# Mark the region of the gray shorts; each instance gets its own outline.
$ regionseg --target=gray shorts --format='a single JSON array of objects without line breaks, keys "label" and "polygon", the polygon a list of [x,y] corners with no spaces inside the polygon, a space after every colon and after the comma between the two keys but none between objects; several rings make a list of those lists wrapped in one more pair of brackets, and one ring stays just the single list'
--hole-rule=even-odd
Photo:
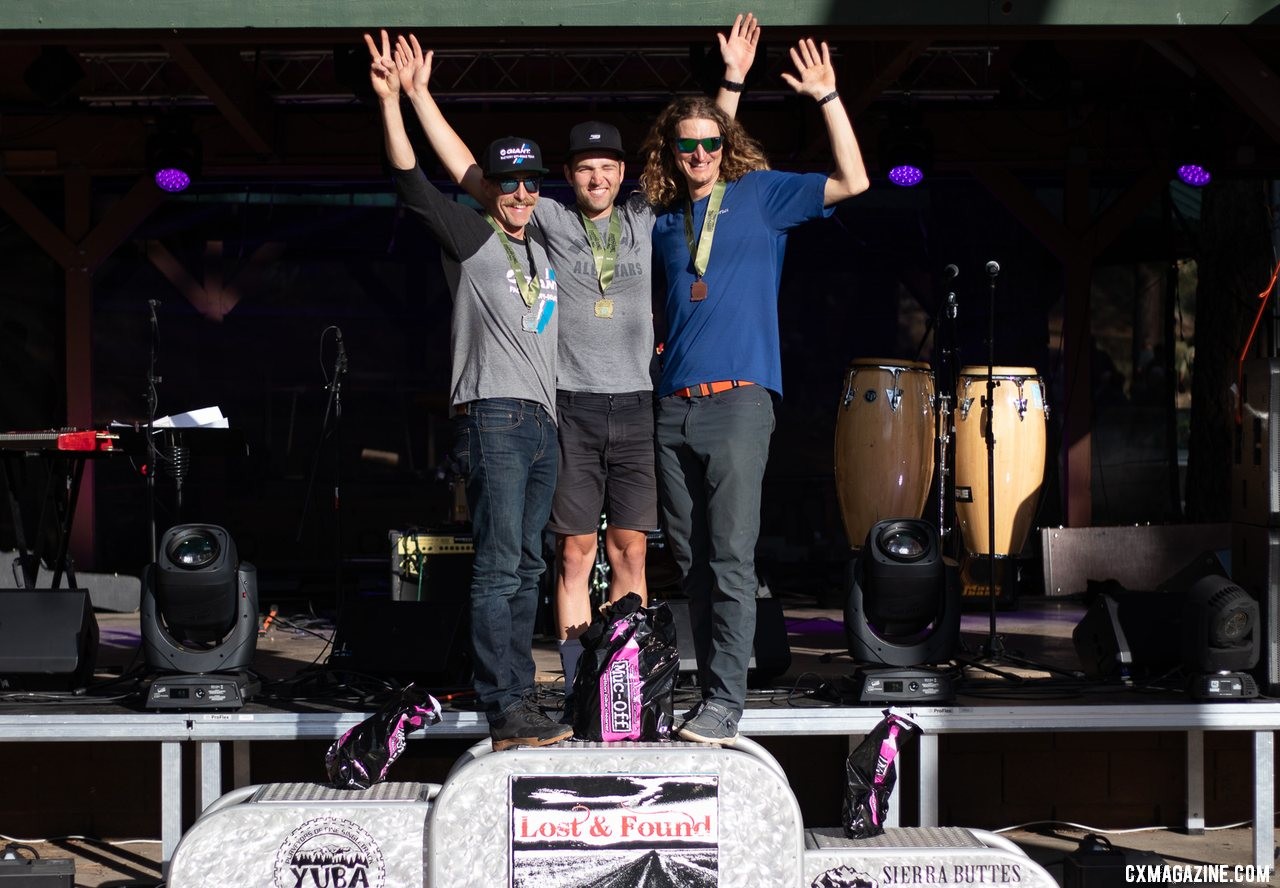
[{"label": "gray shorts", "polygon": [[557,407],[560,447],[559,475],[548,528],[559,534],[578,535],[597,532],[602,511],[607,511],[609,524],[620,528],[647,532],[657,528],[658,517],[655,469],[653,393],[649,391],[612,394],[557,391]]}]

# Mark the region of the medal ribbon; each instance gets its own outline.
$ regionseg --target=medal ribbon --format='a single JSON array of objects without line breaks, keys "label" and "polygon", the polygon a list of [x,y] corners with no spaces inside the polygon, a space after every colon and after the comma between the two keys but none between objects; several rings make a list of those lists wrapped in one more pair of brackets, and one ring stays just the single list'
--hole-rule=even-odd
[{"label": "medal ribbon", "polygon": [[692,201],[687,200],[685,206],[685,232],[690,255],[693,259],[695,275],[699,279],[705,274],[709,261],[716,223],[726,186],[724,180],[717,180],[712,189],[706,212],[698,239],[694,239],[692,215]]},{"label": "medal ribbon", "polygon": [[607,236],[603,243],[595,223],[590,220],[579,209],[579,215],[585,231],[588,243],[591,249],[602,295],[613,281],[620,237],[620,227],[619,214],[616,209],[611,212]]},{"label": "medal ribbon", "polygon": [[532,308],[539,294],[540,284],[537,274],[536,265],[528,234],[524,240],[528,256],[531,275],[526,278],[506,235],[492,215],[486,214],[486,219],[497,234],[499,240],[504,248],[519,291],[526,306]]}]

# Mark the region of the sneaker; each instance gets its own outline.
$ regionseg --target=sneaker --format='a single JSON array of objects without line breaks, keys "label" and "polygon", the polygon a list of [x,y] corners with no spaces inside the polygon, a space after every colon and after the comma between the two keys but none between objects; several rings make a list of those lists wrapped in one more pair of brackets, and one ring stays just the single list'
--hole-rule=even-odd
[{"label": "sneaker", "polygon": [[702,704],[695,715],[684,722],[676,733],[683,740],[717,745],[730,746],[736,742],[738,735],[738,714],[719,703],[708,701]]},{"label": "sneaker", "polygon": [[573,733],[572,728],[558,723],[544,714],[534,705],[527,701],[521,701],[500,714],[490,725],[492,747],[495,752],[518,746],[546,746],[569,738]]}]

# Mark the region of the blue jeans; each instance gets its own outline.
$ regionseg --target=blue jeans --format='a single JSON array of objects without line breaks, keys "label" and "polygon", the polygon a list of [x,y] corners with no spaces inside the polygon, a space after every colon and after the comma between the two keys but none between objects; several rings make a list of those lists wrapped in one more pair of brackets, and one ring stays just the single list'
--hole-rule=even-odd
[{"label": "blue jeans", "polygon": [[740,714],[745,706],[748,668],[754,639],[758,585],[754,557],[759,530],[762,485],[775,418],[770,391],[754,384],[703,397],[683,398],[674,395],[659,399],[656,415],[657,461],[660,500],[668,542],[682,574],[682,586],[690,601],[690,619],[703,699],[717,702]]},{"label": "blue jeans", "polygon": [[543,557],[543,529],[548,520],[557,477],[558,445],[556,425],[544,406],[520,399],[494,398],[471,402],[468,414],[457,416],[454,456],[465,479],[475,554],[471,590],[471,639],[474,657],[474,688],[490,721],[533,688],[535,669],[532,648],[539,580],[546,566]]}]

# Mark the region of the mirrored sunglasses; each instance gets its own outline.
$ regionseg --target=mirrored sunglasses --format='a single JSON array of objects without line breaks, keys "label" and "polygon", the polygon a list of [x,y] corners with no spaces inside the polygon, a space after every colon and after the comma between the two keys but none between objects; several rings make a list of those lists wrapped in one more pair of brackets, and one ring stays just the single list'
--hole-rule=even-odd
[{"label": "mirrored sunglasses", "polygon": [[541,182],[541,177],[512,177],[497,179],[497,186],[502,194],[514,194],[518,189],[520,184],[523,183],[526,191],[531,194],[539,193]]},{"label": "mirrored sunglasses", "polygon": [[717,136],[715,137],[707,137],[699,139],[691,138],[680,138],[676,140],[676,144],[680,152],[685,153],[694,153],[699,145],[708,153],[713,153],[721,148],[723,141],[723,137]]}]

